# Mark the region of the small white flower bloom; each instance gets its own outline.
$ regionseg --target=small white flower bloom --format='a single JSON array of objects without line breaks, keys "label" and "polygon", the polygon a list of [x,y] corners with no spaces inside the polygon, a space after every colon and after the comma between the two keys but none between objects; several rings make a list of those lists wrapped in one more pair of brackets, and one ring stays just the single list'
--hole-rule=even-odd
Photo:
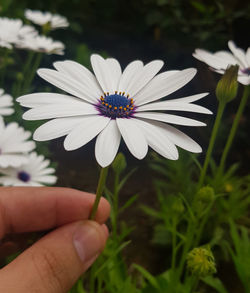
[{"label": "small white flower bloom", "polygon": [[51,38],[43,36],[35,36],[35,37],[27,39],[27,38],[20,42],[18,46],[20,48],[28,49],[34,51],[40,52],[48,54],[54,54],[63,55],[65,47],[63,43],[59,41],[55,41]]},{"label": "small white flower bloom", "polygon": [[50,161],[44,158],[44,156],[36,154],[37,153],[33,152],[27,155],[27,162],[17,168],[10,167],[8,168],[0,168],[0,174],[4,175],[0,177],[0,184],[7,186],[37,186],[50,185],[56,183],[57,177],[51,174],[55,173],[55,168],[48,168]]},{"label": "small white flower bloom", "polygon": [[12,48],[12,44],[18,44],[18,42],[28,37],[29,38],[34,36],[38,33],[37,32],[32,26],[27,25],[23,25],[23,24],[22,20],[18,19],[11,19],[4,17],[0,17],[0,45],[1,47],[5,47],[10,49]]},{"label": "small white flower bloom", "polygon": [[164,157],[174,160],[178,159],[178,151],[175,145],[192,152],[201,152],[201,147],[185,134],[166,123],[189,126],[204,126],[205,124],[199,121],[175,115],[155,112],[159,110],[178,111],[185,111],[210,114],[209,110],[204,107],[191,103],[204,97],[207,93],[199,94],[178,99],[154,102],[178,90],[190,81],[196,73],[196,69],[191,68],[180,71],[167,71],[156,75],[163,66],[163,61],[155,60],[145,65],[139,60],[130,63],[123,72],[118,61],[112,58],[105,59],[95,54],[90,57],[95,76],[86,68],[78,63],[71,61],[54,62],[56,70],[46,69],[39,69],[38,74],[46,80],[72,95],[68,95],[48,93],[38,93],[22,96],[17,99],[23,106],[32,108],[25,113],[23,118],[28,120],[53,119],[39,127],[34,134],[34,140],[44,141],[67,135],[64,144],[65,150],[74,150],[83,146],[97,136],[95,151],[97,161],[103,167],[109,165],[115,157],[122,137],[131,153],[139,159],[145,158],[149,146]]},{"label": "small white flower bloom", "polygon": [[42,12],[37,10],[33,10],[27,9],[25,12],[25,17],[32,22],[38,25],[42,26],[46,24],[49,24],[51,28],[51,29],[64,28],[69,26],[69,24],[66,18],[57,14],[52,14],[49,12]]},{"label": "small white flower bloom", "polygon": [[13,100],[12,96],[8,95],[9,94],[4,94],[4,90],[0,88],[0,116],[8,115],[12,115],[10,114],[14,113],[14,109],[12,108],[13,104]]},{"label": "small white flower bloom", "polygon": [[250,48],[249,46],[246,52],[240,48],[236,47],[235,43],[233,41],[229,41],[228,46],[231,52],[225,51],[219,51],[215,53],[211,53],[205,50],[201,49],[196,49],[193,55],[194,57],[210,66],[213,70],[221,74],[224,74],[226,69],[231,65],[235,65],[238,64],[239,66],[238,78],[238,82],[244,85],[250,85]]},{"label": "small white flower bloom", "polygon": [[20,128],[16,122],[9,123],[6,127],[2,117],[0,117],[0,167],[5,168],[10,166],[17,167],[27,162],[26,153],[27,153],[35,148],[35,142],[26,140],[32,135],[29,131],[25,131],[21,126]]}]

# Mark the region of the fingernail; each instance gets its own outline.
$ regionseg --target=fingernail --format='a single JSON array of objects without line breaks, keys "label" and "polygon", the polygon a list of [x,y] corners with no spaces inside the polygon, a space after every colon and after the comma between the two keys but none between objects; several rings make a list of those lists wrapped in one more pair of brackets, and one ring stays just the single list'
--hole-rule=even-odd
[{"label": "fingernail", "polygon": [[73,238],[73,242],[77,253],[79,257],[84,263],[88,261],[95,256],[100,253],[103,248],[106,237],[101,226],[95,222],[88,221],[81,224],[83,225],[78,226],[74,234]]}]

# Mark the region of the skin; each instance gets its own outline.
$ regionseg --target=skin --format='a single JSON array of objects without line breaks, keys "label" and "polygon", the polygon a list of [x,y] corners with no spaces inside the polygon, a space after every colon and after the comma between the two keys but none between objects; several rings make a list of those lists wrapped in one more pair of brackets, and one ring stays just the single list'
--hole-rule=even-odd
[{"label": "skin", "polygon": [[[11,188],[0,187],[0,258],[10,252],[23,247],[25,238],[30,239],[29,233],[40,231],[46,231],[45,235],[23,251],[18,257],[9,264],[0,270],[0,292],[17,293],[46,293],[61,293],[66,292],[72,287],[75,282],[89,267],[95,260],[103,249],[108,237],[108,230],[105,224],[110,212],[110,207],[107,201],[103,198],[101,199],[96,216],[95,221],[88,220],[95,197],[95,195],[68,188],[32,187],[9,187]],[[77,248],[74,240],[78,241]]]}]

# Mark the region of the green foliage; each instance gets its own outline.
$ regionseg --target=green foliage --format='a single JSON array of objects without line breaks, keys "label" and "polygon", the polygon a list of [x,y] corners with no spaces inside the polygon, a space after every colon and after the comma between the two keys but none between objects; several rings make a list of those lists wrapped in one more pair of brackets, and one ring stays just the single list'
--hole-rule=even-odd
[{"label": "green foliage", "polygon": [[246,292],[250,292],[250,242],[249,229],[248,229],[243,226],[239,227],[239,231],[236,225],[231,219],[230,224],[230,232],[232,239],[233,244],[233,248],[231,249],[230,247],[230,252],[236,269],[237,273],[245,288]]}]

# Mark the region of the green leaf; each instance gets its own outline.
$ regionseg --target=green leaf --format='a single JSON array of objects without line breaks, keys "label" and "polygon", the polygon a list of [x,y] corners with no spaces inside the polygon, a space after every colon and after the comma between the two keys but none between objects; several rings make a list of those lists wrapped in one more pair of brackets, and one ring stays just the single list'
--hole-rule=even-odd
[{"label": "green leaf", "polygon": [[119,252],[123,250],[131,241],[127,241],[127,242],[122,243],[117,249],[113,251],[112,256],[113,257],[108,258],[95,272],[95,276],[96,276],[104,269],[105,269],[112,260],[113,258],[117,256]]},{"label": "green leaf", "polygon": [[127,175],[126,174],[124,178],[123,176],[123,178],[120,182],[118,186],[118,192],[122,189],[124,185],[131,175],[135,172],[136,168],[134,168],[134,169],[130,171]]},{"label": "green leaf", "polygon": [[151,274],[145,269],[141,266],[137,264],[133,264],[132,267],[133,267],[139,271],[143,276],[151,285],[157,289],[160,289],[155,277]]},{"label": "green leaf", "polygon": [[209,276],[205,278],[200,279],[204,282],[204,283],[217,290],[217,292],[222,293],[229,293],[226,289],[221,281],[217,278],[211,277],[213,276]]},{"label": "green leaf", "polygon": [[120,208],[118,212],[119,212],[119,214],[121,213],[130,206],[137,200],[138,196],[138,194],[133,195],[135,196],[130,197],[130,199]]}]

